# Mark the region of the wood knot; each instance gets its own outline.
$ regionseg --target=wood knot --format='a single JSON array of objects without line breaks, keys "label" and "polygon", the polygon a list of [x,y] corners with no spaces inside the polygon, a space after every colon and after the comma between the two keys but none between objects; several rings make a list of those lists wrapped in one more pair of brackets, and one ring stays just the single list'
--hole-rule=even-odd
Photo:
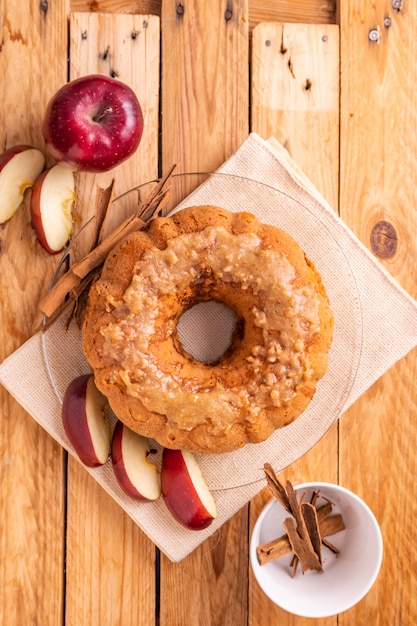
[{"label": "wood knot", "polygon": [[185,10],[184,5],[180,3],[177,3],[176,6],[176,13],[177,17],[183,17]]},{"label": "wood knot", "polygon": [[224,18],[226,22],[230,21],[232,19],[233,15],[233,13],[232,8],[228,7],[225,12],[224,14]]},{"label": "wood knot", "polygon": [[374,225],[371,231],[370,238],[370,243],[372,251],[379,257],[385,259],[391,258],[396,254],[398,242],[398,238],[394,226],[385,220],[381,220]]}]

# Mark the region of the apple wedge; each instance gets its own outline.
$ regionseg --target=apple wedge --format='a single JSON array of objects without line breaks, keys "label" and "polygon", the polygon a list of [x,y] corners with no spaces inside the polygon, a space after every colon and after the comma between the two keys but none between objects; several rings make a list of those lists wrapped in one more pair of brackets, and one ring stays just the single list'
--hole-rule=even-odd
[{"label": "apple wedge", "polygon": [[72,209],[75,199],[75,186],[74,173],[67,167],[57,164],[44,171],[35,181],[32,191],[30,208],[32,224],[39,242],[46,251],[52,254],[57,254],[62,250],[71,235],[73,227]]},{"label": "apple wedge", "polygon": [[33,185],[36,179],[45,167],[45,157],[41,151],[29,145],[17,145],[9,149],[0,155],[0,224],[9,220],[16,212],[23,200],[25,190]]},{"label": "apple wedge", "polygon": [[115,427],[112,440],[111,453],[112,463],[115,475],[118,482],[122,488],[129,496],[142,501],[155,501],[160,497],[161,491],[161,485],[160,474],[157,466],[149,462],[148,458],[151,448],[148,439],[134,432],[126,426],[119,420]]},{"label": "apple wedge", "polygon": [[79,458],[87,467],[97,467],[102,465],[107,461],[110,450],[111,434],[110,425],[104,414],[104,410],[107,401],[97,388],[92,373],[76,377],[68,386],[63,397],[62,412],[62,423],[67,436]]},{"label": "apple wedge", "polygon": [[215,501],[202,474],[200,467],[195,457],[190,452],[183,450],[176,450],[164,448],[162,459],[161,481],[162,495],[168,509],[177,521],[189,530],[202,530],[210,525],[217,514]]}]

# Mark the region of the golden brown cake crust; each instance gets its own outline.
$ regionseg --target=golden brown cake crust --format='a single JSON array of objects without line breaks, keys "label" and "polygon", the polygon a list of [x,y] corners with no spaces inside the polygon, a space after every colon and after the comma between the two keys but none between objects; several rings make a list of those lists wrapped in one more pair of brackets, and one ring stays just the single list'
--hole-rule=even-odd
[{"label": "golden brown cake crust", "polygon": [[[275,227],[262,224],[251,213],[231,213],[222,208],[209,206],[184,209],[169,218],[155,218],[145,230],[128,236],[108,256],[100,278],[91,288],[83,329],[83,348],[94,373],[97,386],[107,397],[116,416],[134,430],[168,447],[187,449],[199,453],[222,453],[265,440],[273,431],[290,423],[300,415],[313,397],[317,382],[327,370],[327,356],[333,334],[333,317],[321,278],[298,244],[286,233]],[[183,312],[199,301],[222,301],[234,311],[239,321],[231,348],[216,363],[203,363],[194,359],[183,350],[176,331],[176,324]]]}]

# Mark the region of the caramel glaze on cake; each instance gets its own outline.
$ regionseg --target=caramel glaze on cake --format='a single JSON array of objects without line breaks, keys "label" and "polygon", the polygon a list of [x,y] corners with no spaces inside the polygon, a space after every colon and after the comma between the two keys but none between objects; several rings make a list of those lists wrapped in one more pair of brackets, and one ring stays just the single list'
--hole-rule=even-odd
[{"label": "caramel glaze on cake", "polygon": [[[142,231],[128,236],[107,257],[100,279],[92,286],[83,327],[83,348],[94,373],[97,386],[107,397],[116,416],[136,432],[156,440],[163,446],[186,449],[198,453],[222,453],[265,440],[277,429],[293,422],[307,406],[314,394],[317,382],[325,373],[333,329],[333,317],[321,278],[298,244],[282,230],[261,223],[250,213],[231,213],[216,206],[187,208],[168,218],[156,218]],[[232,344],[217,362],[206,363],[195,360],[182,349],[175,326],[183,312],[199,302],[209,300],[223,302],[234,311],[238,319]]]}]

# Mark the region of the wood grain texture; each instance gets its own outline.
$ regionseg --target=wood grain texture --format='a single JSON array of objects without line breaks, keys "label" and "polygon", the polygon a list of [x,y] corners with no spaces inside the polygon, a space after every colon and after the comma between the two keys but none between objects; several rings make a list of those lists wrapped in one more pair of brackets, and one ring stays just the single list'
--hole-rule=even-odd
[{"label": "wood grain texture", "polygon": [[[417,221],[415,182],[415,157],[417,149],[416,53],[417,14],[414,6],[404,2],[400,11],[393,10],[390,3],[378,2],[366,6],[356,1],[341,3],[341,193],[340,209],[342,217],[369,248],[372,227],[382,219],[393,225],[398,237],[396,253],[388,259],[378,259],[412,296],[417,297],[416,239]],[[373,623],[382,626],[399,626],[417,623],[417,556],[412,546],[415,535],[417,458],[415,453],[416,445],[417,391],[416,387],[417,353],[415,349],[380,379],[341,419],[341,482],[363,497],[373,510],[381,526],[385,551],[381,573],[370,593],[353,609],[340,617],[340,625]],[[379,42],[369,40],[369,32],[374,29],[379,33]]]},{"label": "wood grain texture", "polygon": [[[182,3],[179,10],[176,2],[172,0],[163,4],[162,11],[162,166],[165,171],[173,164],[177,164],[177,172],[214,171],[238,147],[248,132],[248,38],[247,1],[218,0],[208,3],[189,0]],[[184,196],[197,183],[186,180],[180,194]]]},{"label": "wood grain texture", "polygon": [[116,624],[146,626],[154,623],[156,605],[155,546],[74,459],[69,460],[66,589],[66,609],[65,626],[86,626],[90,624]]},{"label": "wood grain texture", "polygon": [[[155,580],[155,547],[139,529],[87,474],[79,463],[70,460],[68,466],[68,505],[67,558],[66,581],[67,585],[66,624],[76,626],[83,624],[134,624],[146,626],[153,623],[156,603]],[[155,178],[158,173],[159,62],[159,17],[145,15],[112,15],[79,13],[71,15],[70,28],[70,78],[97,72],[109,75],[114,71],[120,80],[131,86],[137,95],[143,109],[145,128],[139,149],[130,159],[110,172],[98,175],[84,173],[77,175],[77,192],[80,211],[85,221],[93,214],[98,188],[106,188],[114,176],[117,195],[139,183]],[[129,213],[137,200],[137,194],[130,194],[126,203],[118,202],[114,206],[115,216],[112,227]],[[76,252],[82,252],[82,245]]]},{"label": "wood grain texture", "polygon": [[[339,43],[337,26],[326,26],[274,23],[261,23],[254,29],[252,38],[251,109],[251,129],[266,138],[272,135],[283,143],[297,163],[307,172],[310,179],[323,194],[337,211],[339,174],[338,163],[339,140],[338,133],[339,101]],[[282,481],[290,480],[294,485],[304,482],[316,480],[338,482],[338,423],[335,423],[315,447],[279,475]],[[272,603],[260,589],[251,570],[250,575],[249,612],[248,625],[253,626],[267,626],[275,624],[294,626],[307,626],[312,623],[328,626],[337,625],[337,617],[315,620],[293,616]],[[266,488],[250,503],[250,520],[252,528],[262,508],[271,497],[270,490]],[[309,90],[305,88],[308,80],[311,84]]]},{"label": "wood grain texture", "polygon": [[[39,624],[54,626],[61,621],[63,606],[64,469],[62,449],[36,424],[14,400],[1,387],[0,392],[1,421],[0,432],[0,492],[1,514],[0,545],[0,620],[12,624]],[[49,88],[57,88],[66,77],[66,66],[54,67],[50,62],[50,58],[65,57],[67,47],[66,2],[52,6],[46,13],[41,11],[38,3],[33,3],[22,12],[20,4],[0,0],[0,143],[2,150],[19,143],[30,143],[42,149],[43,145],[40,128]],[[0,325],[1,329],[0,359],[5,358],[31,336],[37,325],[37,303],[48,282],[55,263],[39,246],[30,225],[28,194],[12,220],[0,227]]]},{"label": "wood grain texture", "polygon": [[251,128],[265,138],[272,135],[286,147],[290,154],[332,206],[337,208],[338,198],[338,159],[339,69],[339,31],[336,25],[307,25],[274,23],[266,22],[255,27],[252,38],[252,75]]},{"label": "wood grain texture", "polygon": [[295,2],[291,0],[249,0],[249,13],[250,27],[253,28],[257,24],[264,21],[309,24],[334,24],[336,21],[336,0],[330,0],[319,1],[315,0],[303,0]]},{"label": "wood grain texture", "polygon": [[71,12],[78,12],[107,13],[114,14],[118,13],[129,14],[144,14],[160,15],[161,11],[161,0],[71,0]]},{"label": "wood grain texture", "polygon": [[[267,20],[272,21],[310,23],[322,24],[336,22],[336,0],[305,0],[296,3],[290,0],[249,0],[249,24],[251,30],[257,23]],[[85,11],[90,12],[127,13],[136,13],[161,15],[161,0],[71,0],[71,8],[73,12]]]},{"label": "wood grain texture", "polygon": [[161,558],[160,626],[193,626],[197,624],[210,624],[210,626],[234,626],[247,623],[248,572],[248,554],[246,539],[248,535],[247,520],[247,506],[188,557],[179,563],[171,563],[165,557]]}]

